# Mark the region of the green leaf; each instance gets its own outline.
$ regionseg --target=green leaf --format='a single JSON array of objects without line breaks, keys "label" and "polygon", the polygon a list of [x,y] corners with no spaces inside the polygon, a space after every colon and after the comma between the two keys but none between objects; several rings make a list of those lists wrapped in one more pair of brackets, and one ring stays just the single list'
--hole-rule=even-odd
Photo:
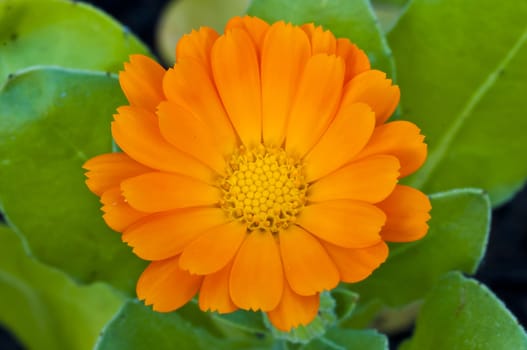
[{"label": "green leaf", "polygon": [[[105,327],[94,350],[102,350],[125,349],[129,350],[152,349],[180,349],[207,350],[211,349],[226,350],[244,349],[263,350],[295,348],[295,346],[280,339],[273,339],[270,334],[250,331],[251,337],[239,337],[228,332],[223,336],[214,331],[209,332],[199,324],[189,322],[188,318],[189,309],[184,316],[180,311],[169,313],[158,313],[136,301],[128,301],[114,319]],[[387,349],[387,341],[385,337],[371,330],[366,331],[346,330],[333,327],[322,337],[316,338],[308,344],[301,346],[300,349],[344,349],[382,350]],[[203,314],[215,318],[220,316],[204,312]]]},{"label": "green leaf", "polygon": [[122,68],[122,63],[133,53],[148,53],[147,48],[122,26],[114,21],[111,17],[92,7],[77,1],[39,0],[5,0],[0,3],[0,85],[5,81],[6,77],[22,68],[35,65],[56,65],[64,67],[116,72]]},{"label": "green leaf", "polygon": [[198,325],[191,323],[178,312],[166,313],[158,313],[138,302],[131,301],[126,303],[116,317],[107,325],[97,343],[95,350],[104,350],[125,349],[129,350],[152,349],[191,349],[196,350],[223,349],[228,350],[233,349],[270,349],[270,337],[254,337],[250,340],[231,338],[227,339],[223,337],[214,335]]},{"label": "green leaf", "polygon": [[388,350],[388,339],[383,335],[373,330],[358,330],[334,328],[329,330],[324,337],[315,340],[300,349],[305,350],[354,350],[358,349],[363,350]]},{"label": "green leaf", "polygon": [[487,195],[480,190],[470,189],[462,189],[431,195],[432,211],[429,232],[424,238],[416,242],[395,244],[391,245],[389,258],[383,265],[364,281],[350,286],[350,289],[359,293],[361,302],[378,298],[390,306],[398,306],[403,305],[423,297],[443,274],[452,270],[458,270],[468,273],[474,273],[483,256],[487,241],[490,221],[490,205]]},{"label": "green leaf", "polygon": [[367,53],[373,67],[386,72],[390,77],[394,78],[394,66],[390,50],[382,33],[372,8],[368,0],[357,0],[353,1],[345,0],[322,1],[318,0],[253,0],[247,12],[270,22],[281,20],[289,21],[296,25],[311,22],[330,30],[338,37],[348,38]]},{"label": "green leaf", "polygon": [[8,327],[28,349],[53,350],[58,349],[87,350],[92,348],[101,328],[119,308],[122,303],[122,298],[109,288],[102,284],[80,287],[60,272],[41,264],[27,256],[20,239],[16,234],[5,226],[0,225],[0,311],[0,322]]},{"label": "green leaf", "polygon": [[25,238],[32,254],[42,261],[63,270],[77,279],[85,282],[106,281],[123,290],[133,293],[136,280],[144,265],[120,239],[119,234],[108,229],[103,221],[97,197],[89,192],[85,186],[82,165],[88,158],[111,151],[110,121],[117,106],[126,103],[116,78],[110,75],[53,68],[42,68],[29,70],[13,77],[0,91],[0,203],[8,221],[15,230]]},{"label": "green leaf", "polygon": [[469,349],[493,350],[498,349],[527,349],[527,335],[514,316],[510,313],[499,299],[486,287],[475,280],[465,278],[459,273],[450,273],[442,279],[426,298],[418,318],[414,335],[410,342],[405,344],[405,350],[438,349],[450,349],[454,350]]},{"label": "green leaf", "polygon": [[524,66],[527,59],[527,1],[515,0],[497,3],[493,0],[441,1],[414,0],[388,37],[396,61],[398,82],[401,88],[401,101],[404,118],[411,120],[421,127],[429,146],[429,156],[425,166],[411,179],[411,184],[431,193],[461,187],[478,187],[487,190],[494,206],[508,200],[523,184],[527,176],[527,162],[524,157],[519,159],[527,147],[525,132],[527,120],[524,116],[527,105],[525,94],[527,87],[527,71]]}]

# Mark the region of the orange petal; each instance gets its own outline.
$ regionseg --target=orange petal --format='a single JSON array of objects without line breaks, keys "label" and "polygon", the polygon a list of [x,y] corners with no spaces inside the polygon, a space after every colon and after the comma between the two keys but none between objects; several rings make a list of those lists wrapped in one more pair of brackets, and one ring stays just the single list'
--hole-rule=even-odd
[{"label": "orange petal", "polygon": [[253,147],[259,144],[261,139],[261,95],[260,76],[258,58],[255,47],[246,31],[235,28],[227,32],[216,41],[212,50],[212,70],[218,91],[230,119],[240,138],[246,147]]},{"label": "orange petal", "polygon": [[242,243],[246,235],[246,226],[238,221],[232,221],[213,228],[201,235],[184,249],[180,261],[180,267],[194,274],[204,275],[213,273],[224,267],[233,257]]},{"label": "orange petal", "polygon": [[151,171],[151,169],[137,162],[124,153],[110,153],[106,154],[103,154],[90,159],[84,163],[83,168],[87,170],[86,174],[87,178],[86,183],[89,189],[94,193],[100,196],[104,192],[109,189],[119,185],[121,181],[127,178],[132,177]]},{"label": "orange petal", "polygon": [[115,231],[122,232],[128,227],[142,218],[148,215],[148,213],[138,211],[132,208],[125,200],[121,193],[121,189],[117,186],[104,192],[101,197],[101,201],[103,204],[102,211],[105,213],[103,217],[107,225]]},{"label": "orange petal", "polygon": [[165,101],[159,105],[157,114],[159,118],[159,122],[161,133],[170,143],[180,150],[194,157],[215,170],[221,176],[224,172],[226,164],[219,149],[213,130],[199,118],[191,112],[177,104]]},{"label": "orange petal", "polygon": [[407,176],[419,169],[426,159],[427,153],[427,146],[424,142],[424,136],[420,134],[420,129],[413,123],[406,121],[395,121],[380,126],[375,129],[369,142],[366,146],[355,158],[359,159],[377,154],[388,154],[397,157],[401,165],[400,176],[403,177]]},{"label": "orange petal", "polygon": [[278,246],[272,234],[268,232],[264,232],[254,231],[246,237],[234,259],[229,285],[232,301],[240,308],[247,310],[255,310],[269,311],[275,309],[281,298],[283,289],[284,279]]},{"label": "orange petal", "polygon": [[391,195],[382,202],[377,204],[380,209],[384,211],[387,216],[386,223],[381,232],[382,239],[392,242],[408,242],[420,239],[428,232],[428,226],[427,222],[430,218],[431,203],[428,197],[420,191],[411,187],[402,185],[397,185]]},{"label": "orange petal", "polygon": [[354,77],[359,74],[363,72],[371,69],[369,60],[366,54],[355,45],[351,43],[348,39],[344,38],[338,38],[337,43],[336,54],[344,59],[346,67],[345,78],[343,79],[347,82]]},{"label": "orange petal", "polygon": [[134,253],[143,259],[148,260],[161,260],[181,253],[188,244],[199,235],[219,225],[223,224],[226,220],[225,214],[223,210],[218,208],[194,208],[192,209],[185,209],[172,212],[153,215],[145,220],[137,224],[132,226],[123,233],[122,240],[134,248]]},{"label": "orange petal", "polygon": [[348,83],[344,89],[344,93],[342,103],[362,102],[368,104],[372,108],[376,115],[377,125],[384,123],[392,114],[398,105],[400,96],[400,91],[398,86],[392,85],[392,81],[386,78],[386,73],[376,70],[369,70],[357,75]]},{"label": "orange petal", "polygon": [[215,134],[217,139],[221,141],[221,145],[220,149],[224,155],[231,154],[237,144],[236,135],[228,118],[213,82],[211,73],[202,65],[198,62],[194,60],[182,60],[176,64],[173,68],[168,70],[163,81],[163,87],[168,100],[177,104],[202,120]]},{"label": "orange petal", "polygon": [[297,27],[283,22],[276,22],[268,31],[263,44],[261,65],[262,73],[262,116],[263,140],[266,145],[281,146],[285,137],[285,129],[292,101],[295,95],[303,69],[310,55],[310,46],[307,37],[303,31]]},{"label": "orange petal", "polygon": [[211,49],[214,43],[219,36],[217,32],[213,29],[208,27],[201,27],[198,31],[194,30],[189,34],[183,35],[179,40],[176,47],[176,61],[179,62],[186,59],[192,59],[198,62],[210,72],[210,55]]},{"label": "orange petal", "polygon": [[320,179],[310,186],[308,194],[309,200],[317,202],[336,199],[350,199],[362,201],[370,203],[376,203],[385,199],[393,190],[396,185],[399,174],[399,163],[396,157],[384,155],[372,156],[350,164]]},{"label": "orange petal", "polygon": [[160,133],[157,121],[157,117],[153,114],[141,109],[128,107],[122,107],[118,109],[118,114],[114,116],[115,120],[112,124],[112,135],[116,142],[130,157],[143,164],[152,168],[181,174],[207,181],[213,181],[213,177],[214,173],[202,163],[180,151],[165,140]]},{"label": "orange petal", "polygon": [[229,313],[237,310],[238,309],[231,299],[229,289],[229,278],[232,267],[232,261],[218,271],[205,276],[200,290],[199,299],[199,306],[202,311],[216,311],[220,313]]},{"label": "orange petal", "polygon": [[333,289],[339,282],[339,272],[323,247],[318,240],[297,225],[293,225],[286,230],[280,233],[280,250],[285,274],[290,286],[294,292],[300,295],[312,295],[325,290]]},{"label": "orange petal", "polygon": [[154,112],[156,107],[164,98],[162,87],[162,80],[166,70],[160,65],[149,57],[140,54],[130,55],[130,63],[124,63],[124,70],[119,73],[119,80],[121,87],[131,106],[141,107]]},{"label": "orange petal", "polygon": [[385,214],[375,206],[367,203],[348,200],[334,200],[309,205],[303,208],[298,217],[296,223],[314,235],[321,239],[340,246],[350,248],[361,248],[370,246],[379,242],[381,238],[379,233],[386,219]]},{"label": "orange petal", "polygon": [[274,310],[267,312],[267,315],[273,326],[282,331],[289,332],[293,327],[297,327],[301,325],[306,325],[313,321],[317,315],[319,307],[320,301],[319,295],[302,296],[297,294],[289,287],[287,283],[284,283],[284,288],[282,298],[279,304]]},{"label": "orange petal", "polygon": [[175,257],[167,260],[152,262],[143,272],[138,281],[136,290],[138,298],[144,301],[146,305],[153,305],[153,310],[160,312],[169,312],[177,309],[190,301],[197,292],[201,284],[202,276],[192,275],[180,268],[178,263],[179,257]]},{"label": "orange petal", "polygon": [[334,116],[340,100],[341,94],[344,70],[344,66],[341,58],[320,54],[310,58],[305,67],[291,111],[287,128],[286,139],[286,149],[290,154],[294,154],[300,157],[307,153],[327,127]]},{"label": "orange petal", "polygon": [[364,104],[350,104],[341,107],[335,118],[318,142],[304,159],[306,180],[310,182],[328,174],[342,166],[353,158],[366,144],[370,138],[375,125],[375,118],[374,114],[368,106]]},{"label": "orange petal", "polygon": [[320,26],[316,26],[312,23],[308,23],[301,26],[302,30],[306,33],[310,41],[312,49],[312,55],[323,54],[334,55],[336,51],[337,44],[335,36],[329,30],[325,30]]},{"label": "orange petal", "polygon": [[257,17],[246,16],[242,17],[237,16],[233,18],[226,24],[225,31],[226,32],[232,29],[243,29],[248,33],[252,40],[257,50],[260,51],[265,36],[270,26],[268,23]]},{"label": "orange petal", "polygon": [[376,244],[369,247],[354,249],[345,248],[326,243],[325,242],[324,246],[340,272],[340,278],[343,282],[352,283],[361,281],[367,277],[387,259],[389,250],[387,245],[382,240]]},{"label": "orange petal", "polygon": [[126,180],[121,183],[121,188],[124,196],[130,205],[135,209],[146,212],[156,212],[184,208],[215,204],[219,201],[221,193],[217,188],[195,179],[183,175],[159,172],[152,172],[132,178]]}]

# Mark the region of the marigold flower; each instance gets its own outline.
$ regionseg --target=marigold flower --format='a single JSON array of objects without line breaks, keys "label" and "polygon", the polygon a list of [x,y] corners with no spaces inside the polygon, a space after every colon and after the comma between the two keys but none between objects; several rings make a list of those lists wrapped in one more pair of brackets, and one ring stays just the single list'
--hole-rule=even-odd
[{"label": "marigold flower", "polygon": [[386,122],[398,104],[400,91],[382,72],[371,69],[367,56],[347,39],[336,39],[332,33],[310,24],[299,26],[278,22],[271,25],[255,17],[238,17],[230,20],[222,36],[207,27],[183,37],[176,48],[177,63],[167,71],[148,57],[133,55],[118,78],[130,105],[119,108],[112,124],[112,136],[123,152],[100,155],[86,162],[88,188],[101,197],[105,220],[140,257],[151,262],[138,281],[136,294],[156,311],[167,312],[181,307],[199,292],[199,308],[226,313],[239,309],[264,311],[275,326],[282,330],[309,323],[317,314],[320,292],[333,289],[340,282],[356,282],[365,278],[388,257],[386,241],[403,242],[416,240],[426,235],[430,208],[429,199],[417,189],[397,184],[399,179],[416,171],[424,162],[427,151],[420,131],[414,124],[404,121]]}]

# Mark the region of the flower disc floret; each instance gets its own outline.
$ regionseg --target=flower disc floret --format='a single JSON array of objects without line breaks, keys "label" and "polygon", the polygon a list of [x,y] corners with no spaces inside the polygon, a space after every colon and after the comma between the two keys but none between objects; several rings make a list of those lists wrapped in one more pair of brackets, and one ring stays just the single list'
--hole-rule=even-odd
[{"label": "flower disc floret", "polygon": [[247,226],[248,231],[261,230],[275,234],[287,228],[290,224],[295,222],[296,216],[303,209],[306,199],[307,185],[300,160],[289,157],[283,149],[260,145],[259,147],[249,150],[242,146],[230,157],[226,171],[227,175],[222,179],[221,186],[223,193],[221,205],[231,218],[238,220]]}]

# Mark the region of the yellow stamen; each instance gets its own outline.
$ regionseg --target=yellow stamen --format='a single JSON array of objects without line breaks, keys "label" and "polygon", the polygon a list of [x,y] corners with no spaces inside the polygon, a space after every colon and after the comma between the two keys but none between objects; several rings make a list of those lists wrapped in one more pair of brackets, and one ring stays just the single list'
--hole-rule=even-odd
[{"label": "yellow stamen", "polygon": [[300,161],[288,156],[283,149],[268,147],[261,145],[255,149],[249,150],[242,146],[231,156],[226,171],[226,175],[222,180],[220,186],[223,192],[222,207],[229,216],[246,224],[249,231],[260,230],[276,233],[286,228],[295,221],[297,215],[302,209],[305,203],[307,186]]}]

